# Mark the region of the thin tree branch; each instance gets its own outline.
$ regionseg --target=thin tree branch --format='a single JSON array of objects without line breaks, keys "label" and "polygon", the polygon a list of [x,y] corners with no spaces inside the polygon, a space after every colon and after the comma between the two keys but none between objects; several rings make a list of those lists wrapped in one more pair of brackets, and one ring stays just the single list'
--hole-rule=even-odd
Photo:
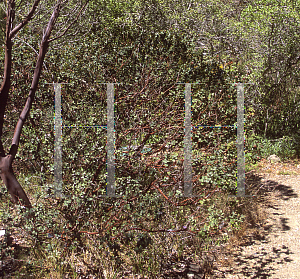
[{"label": "thin tree branch", "polygon": [[18,31],[22,29],[32,18],[37,7],[40,1],[41,0],[35,0],[35,1],[30,11],[24,20],[17,26],[11,31],[10,36],[11,39],[16,35]]},{"label": "thin tree branch", "polygon": [[70,24],[65,30],[62,34],[54,38],[49,40],[49,42],[51,42],[55,40],[60,38],[61,37],[65,35],[65,34],[69,29],[78,19],[83,10],[89,2],[89,0],[87,0],[86,4],[83,6],[77,15],[74,21],[71,23]]},{"label": "thin tree branch", "polygon": [[48,49],[49,39],[57,18],[58,18],[61,5],[58,3],[55,8],[49,21],[44,35],[41,42],[40,47],[39,54],[37,62],[35,69],[33,78],[30,91],[26,103],[20,116],[16,126],[11,148],[9,153],[14,157],[16,155],[18,146],[23,125],[25,121],[29,114],[34,99],[42,69],[42,67],[46,53]]},{"label": "thin tree branch", "polygon": [[5,42],[5,51],[4,70],[4,74],[0,91],[0,138],[1,140],[3,130],[4,116],[4,115],[6,108],[8,97],[9,91],[11,84],[11,75],[12,53],[12,43],[11,39],[9,35],[11,30],[12,24],[14,20],[15,15],[14,12],[14,1],[10,1],[8,2],[7,13],[6,25]]},{"label": "thin tree branch", "polygon": [[[18,38],[20,41],[30,47],[36,54],[38,57],[39,54],[37,50],[35,50],[35,48],[25,41],[19,38]],[[48,73],[49,71],[46,65],[45,60],[43,63],[45,68]]]}]

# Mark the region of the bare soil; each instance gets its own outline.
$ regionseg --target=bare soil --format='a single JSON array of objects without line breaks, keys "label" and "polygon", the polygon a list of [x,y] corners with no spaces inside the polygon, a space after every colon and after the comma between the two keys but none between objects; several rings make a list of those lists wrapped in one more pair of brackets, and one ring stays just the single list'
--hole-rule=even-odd
[{"label": "bare soil", "polygon": [[259,163],[257,170],[249,172],[246,176],[246,184],[256,195],[252,198],[242,198],[253,200],[243,201],[249,203],[249,209],[246,213],[247,219],[242,230],[237,234],[231,237],[229,243],[219,255],[214,272],[214,278],[252,278],[293,279],[300,278],[300,180],[300,161],[292,161],[281,163],[272,163],[264,160]]}]

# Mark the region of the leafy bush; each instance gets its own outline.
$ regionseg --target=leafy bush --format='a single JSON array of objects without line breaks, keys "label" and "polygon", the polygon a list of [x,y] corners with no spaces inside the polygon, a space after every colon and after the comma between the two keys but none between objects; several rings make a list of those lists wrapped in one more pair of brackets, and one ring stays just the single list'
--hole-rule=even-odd
[{"label": "leafy bush", "polygon": [[266,139],[262,136],[252,135],[246,138],[245,153],[245,157],[247,162],[251,162],[255,163],[262,158],[266,158],[271,155],[274,154],[281,158],[282,160],[287,159],[292,159],[297,157],[300,153],[300,147],[299,140],[297,140],[297,135],[291,136],[285,136],[279,139]]}]

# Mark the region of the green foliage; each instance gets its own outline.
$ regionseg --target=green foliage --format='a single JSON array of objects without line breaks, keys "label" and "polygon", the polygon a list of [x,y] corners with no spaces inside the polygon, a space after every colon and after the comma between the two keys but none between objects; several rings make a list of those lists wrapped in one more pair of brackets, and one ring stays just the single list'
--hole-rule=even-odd
[{"label": "green foliage", "polygon": [[[234,125],[236,120],[236,88],[228,83],[245,81],[245,63],[240,61],[224,68],[220,57],[204,55],[205,49],[195,50],[199,36],[196,26],[193,33],[186,32],[191,26],[195,26],[199,7],[190,3],[179,5],[165,1],[147,1],[148,5],[140,1],[91,1],[86,20],[93,23],[88,31],[75,41],[71,36],[50,48],[45,61],[45,68],[33,108],[23,130],[16,165],[19,175],[26,174],[27,178],[19,180],[27,187],[34,202],[33,221],[28,221],[24,227],[39,259],[51,259],[51,266],[56,266],[64,275],[72,271],[66,260],[90,253],[97,268],[88,268],[94,275],[104,274],[102,262],[109,262],[110,268],[120,268],[121,264],[125,265],[124,254],[137,272],[145,272],[147,260],[154,269],[161,270],[160,263],[164,262],[175,246],[174,240],[177,236],[177,251],[183,250],[184,244],[182,236],[186,230],[196,252],[204,248],[195,247],[196,238],[190,237],[194,233],[210,243],[213,234],[223,222],[233,231],[239,228],[244,218],[236,209],[236,204],[211,205],[215,202],[212,193],[216,192],[225,197],[236,192],[236,153],[234,128],[193,128],[193,146],[194,194],[204,199],[182,199],[183,182],[184,88],[176,82],[200,83],[192,86],[192,122],[194,126]],[[124,83],[115,86],[116,180],[118,199],[104,197],[106,185],[106,130],[98,128],[63,127],[63,191],[66,198],[54,199],[53,172],[54,131],[53,126],[53,88],[45,82],[67,82],[62,87],[62,115],[63,125],[105,125],[107,121],[106,102],[106,86],[99,84],[105,82]],[[37,47],[37,42],[42,30],[34,31],[31,27],[23,30],[26,40],[16,37],[12,90],[5,124],[4,137],[11,138],[16,120],[29,90],[34,63],[32,46]],[[261,138],[248,138],[246,144],[246,158],[253,161],[272,152],[286,156],[295,155],[296,141],[291,146],[289,140],[285,139],[271,150]],[[255,97],[246,95],[247,111],[247,129],[253,128],[263,117],[271,95],[271,91],[258,101]],[[220,0],[207,8],[213,14],[214,22],[222,31],[219,35],[226,36]],[[287,118],[290,111],[286,104],[280,121],[272,121],[273,134]],[[144,139],[147,147],[141,154],[127,147],[126,153],[120,148],[140,144]],[[246,21],[256,24],[249,19],[255,13],[250,8],[244,12]],[[223,45],[210,33],[211,44]],[[289,94],[289,102],[295,111],[297,103]],[[173,20],[178,22],[179,28],[169,28]],[[259,31],[265,34],[269,29],[263,25]],[[185,12],[180,15],[169,11],[179,11],[183,7]],[[293,125],[299,120],[295,112]],[[0,217],[8,218],[3,210]],[[259,114],[259,105],[265,109]],[[183,234],[175,236],[176,229]],[[248,79],[258,76],[257,72]]]},{"label": "green foliage", "polygon": [[300,150],[299,141],[297,137],[292,137],[284,136],[283,138],[272,140],[263,138],[262,136],[250,135],[252,136],[247,137],[245,149],[245,157],[247,162],[251,163],[255,163],[262,158],[266,158],[271,155],[274,154],[281,158],[283,160],[296,158],[299,154]]},{"label": "green foliage", "polygon": [[253,1],[243,9],[241,16],[242,20],[239,23],[239,27],[243,32],[244,40],[248,42],[248,46],[245,57],[248,61],[245,65],[248,69],[250,79],[256,82],[256,86],[252,86],[251,93],[247,99],[247,104],[255,109],[255,113],[249,125],[255,129],[256,134],[263,135],[268,138],[277,138],[282,137],[287,134],[294,134],[299,128],[299,115],[298,111],[300,96],[297,88],[299,77],[299,71],[296,70],[298,62],[299,52],[297,47],[300,38],[297,31],[300,26],[299,10],[296,8],[300,1],[277,1],[270,0],[266,1]]},{"label": "green foliage", "polygon": [[242,223],[245,218],[245,216],[238,213],[234,211],[233,211],[231,215],[229,217],[229,224],[231,228],[231,230],[233,230],[234,231],[239,229]]}]

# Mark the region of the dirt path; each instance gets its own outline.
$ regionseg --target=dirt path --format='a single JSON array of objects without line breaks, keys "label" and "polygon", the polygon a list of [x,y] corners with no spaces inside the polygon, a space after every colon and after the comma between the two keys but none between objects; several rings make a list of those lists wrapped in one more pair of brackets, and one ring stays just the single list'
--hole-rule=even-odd
[{"label": "dirt path", "polygon": [[245,234],[239,244],[231,247],[218,266],[215,278],[249,278],[296,279],[300,278],[300,164],[287,165],[278,163],[274,165],[264,163],[258,172],[260,179],[260,189],[266,189],[263,203],[258,205],[260,209],[264,214],[265,218],[258,223],[256,231]]}]

